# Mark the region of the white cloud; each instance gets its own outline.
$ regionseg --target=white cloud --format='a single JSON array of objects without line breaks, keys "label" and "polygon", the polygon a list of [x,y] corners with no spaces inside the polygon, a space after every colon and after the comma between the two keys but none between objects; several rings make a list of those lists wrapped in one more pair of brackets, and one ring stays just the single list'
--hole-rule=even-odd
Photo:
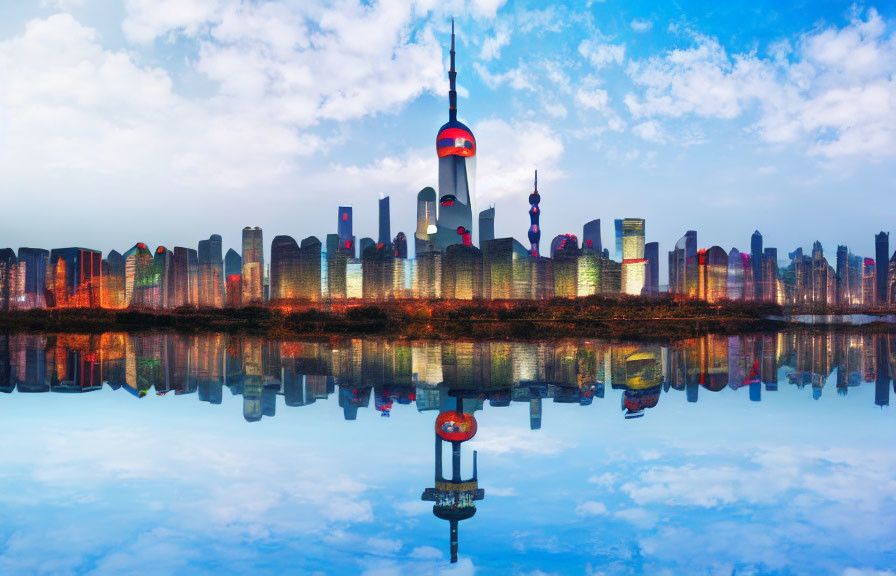
[{"label": "white cloud", "polygon": [[630,26],[633,31],[640,33],[644,33],[650,31],[653,27],[653,22],[645,19],[639,18],[635,18],[630,22]]},{"label": "white cloud", "polygon": [[649,529],[656,525],[658,519],[656,514],[643,508],[630,508],[616,511],[613,516],[632,524],[637,527],[643,529]]},{"label": "white cloud", "polygon": [[482,151],[477,168],[477,193],[479,204],[484,205],[499,198],[530,191],[534,170],[538,169],[542,178],[557,179],[564,177],[559,167],[564,151],[564,145],[560,136],[547,124],[527,121],[509,123],[499,119],[489,119],[477,124],[473,129],[477,139],[477,149]]},{"label": "white cloud", "polygon": [[509,27],[505,25],[500,25],[496,27],[494,35],[488,37],[484,40],[480,54],[481,60],[489,61],[500,57],[501,49],[509,44],[511,36]]},{"label": "white cloud", "polygon": [[592,90],[578,89],[575,96],[575,101],[577,105],[583,108],[593,110],[604,110],[609,102],[609,97],[607,91],[602,89],[594,89]]},{"label": "white cloud", "polygon": [[602,516],[608,513],[606,506],[604,503],[597,501],[587,501],[576,506],[575,513],[580,516]]},{"label": "white cloud", "polygon": [[827,28],[806,33],[794,49],[779,42],[770,47],[771,58],[763,58],[754,53],[729,55],[715,38],[693,33],[694,47],[670,50],[663,55],[629,63],[628,74],[641,93],[630,93],[623,100],[634,118],[697,116],[707,118],[733,119],[743,117],[749,109],[759,111],[753,128],[766,142],[777,144],[805,142],[809,154],[833,158],[864,155],[872,157],[893,156],[896,149],[896,33],[889,31],[875,9],[868,9],[863,20],[858,14],[843,28]]},{"label": "white cloud", "polygon": [[663,129],[657,122],[652,120],[640,123],[633,127],[632,131],[635,135],[644,140],[649,142],[661,144],[667,141],[667,138]]},{"label": "white cloud", "polygon": [[605,43],[594,39],[581,42],[578,48],[579,53],[589,61],[596,69],[600,69],[612,64],[622,65],[625,55],[625,44],[617,44]]}]

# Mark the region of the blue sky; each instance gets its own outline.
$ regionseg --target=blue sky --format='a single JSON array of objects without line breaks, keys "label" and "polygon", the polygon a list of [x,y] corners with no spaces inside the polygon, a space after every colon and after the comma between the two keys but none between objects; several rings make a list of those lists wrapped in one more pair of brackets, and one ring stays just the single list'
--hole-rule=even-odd
[{"label": "blue sky", "polygon": [[497,205],[496,233],[524,239],[532,171],[539,168],[544,244],[557,233],[580,233],[583,222],[601,217],[606,246],[614,217],[646,217],[648,235],[665,253],[686,229],[697,228],[701,246],[746,247],[756,227],[781,254],[820,239],[829,255],[843,242],[862,255],[873,254],[872,235],[896,219],[896,33],[896,10],[892,2],[755,2],[751,3],[599,1],[550,4],[507,0],[340,2],[236,2],[229,0],[53,0],[30,3],[5,3],[0,10],[0,194],[4,203],[0,246],[82,246],[123,250],[136,243],[192,246],[211,233],[222,233],[226,246],[238,246],[242,226],[262,225],[267,243],[278,234],[323,236],[334,229],[337,204],[355,205],[357,236],[376,236],[375,203],[379,194],[391,195],[393,231],[413,232],[415,193],[437,181],[434,134],[447,117],[447,48],[450,17],[457,18],[460,118],[472,128],[478,140],[478,206]]}]

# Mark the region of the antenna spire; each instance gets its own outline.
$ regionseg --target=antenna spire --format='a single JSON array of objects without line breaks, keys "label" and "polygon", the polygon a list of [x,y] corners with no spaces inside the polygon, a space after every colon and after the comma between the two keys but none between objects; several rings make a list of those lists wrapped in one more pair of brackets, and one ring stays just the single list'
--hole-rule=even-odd
[{"label": "antenna spire", "polygon": [[536,193],[538,189],[537,186],[537,180],[538,182],[537,175],[537,169],[535,170],[534,187]]},{"label": "antenna spire", "polygon": [[455,44],[454,23],[454,19],[452,18],[451,46],[450,51],[450,60],[449,79],[450,83],[449,98],[449,121],[456,121],[457,117],[457,104],[456,81],[455,58]]}]

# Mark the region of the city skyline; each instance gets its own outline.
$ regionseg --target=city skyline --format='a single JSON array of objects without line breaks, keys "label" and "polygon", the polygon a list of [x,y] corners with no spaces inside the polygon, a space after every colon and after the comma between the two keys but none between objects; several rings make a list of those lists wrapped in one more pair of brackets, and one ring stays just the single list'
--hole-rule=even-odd
[{"label": "city skyline", "polygon": [[[838,242],[867,257],[876,254],[869,230],[888,230],[896,210],[886,197],[893,187],[894,104],[877,96],[891,94],[895,57],[892,5],[774,10],[767,16],[737,8],[705,10],[691,3],[674,11],[638,4],[593,3],[580,11],[560,4],[535,12],[523,3],[457,4],[433,11],[384,3],[350,10],[337,23],[327,7],[197,5],[184,12],[165,6],[151,13],[138,1],[106,13],[90,1],[12,7],[0,28],[0,73],[10,88],[0,99],[0,132],[6,145],[0,163],[0,186],[15,218],[4,222],[0,246],[87,246],[104,251],[123,249],[139,239],[153,246],[195,245],[196,238],[258,224],[272,235],[325,238],[333,203],[356,206],[356,236],[377,237],[374,203],[380,194],[393,198],[391,231],[412,232],[416,195],[422,187],[438,185],[431,133],[443,121],[451,16],[457,17],[459,118],[477,135],[478,209],[496,205],[495,236],[526,240],[532,171],[541,170],[540,191],[549,210],[540,221],[543,242],[563,233],[578,234],[586,222],[600,217],[605,223],[603,245],[611,246],[609,220],[634,216],[648,220],[647,240],[659,240],[660,279],[666,279],[665,254],[685,229],[698,230],[702,246],[746,247],[745,238],[758,227],[782,257],[794,247],[821,240],[832,260]],[[311,56],[345,63],[348,78],[361,62],[377,64],[353,81],[364,83],[363,90],[346,91],[345,77],[326,82],[308,66]],[[262,41],[249,16],[264,24],[279,16],[284,24]],[[350,30],[357,32],[356,53],[333,45]],[[240,60],[234,51],[255,41],[277,50],[257,50]],[[312,99],[313,120],[298,118],[302,95]],[[762,85],[769,98],[729,93]],[[243,154],[233,148],[240,139],[256,142],[255,152]],[[222,248],[240,248],[239,236],[225,232]],[[716,88],[707,100],[698,89],[708,78]],[[172,118],[184,122],[194,138],[172,129]],[[242,107],[255,97],[272,108]],[[748,23],[741,32],[731,32],[736,18]],[[252,71],[272,76],[257,86]],[[316,90],[306,95],[305,73]],[[266,242],[261,262],[271,258]],[[269,147],[284,144],[279,156]],[[793,84],[798,71],[805,84]]]}]

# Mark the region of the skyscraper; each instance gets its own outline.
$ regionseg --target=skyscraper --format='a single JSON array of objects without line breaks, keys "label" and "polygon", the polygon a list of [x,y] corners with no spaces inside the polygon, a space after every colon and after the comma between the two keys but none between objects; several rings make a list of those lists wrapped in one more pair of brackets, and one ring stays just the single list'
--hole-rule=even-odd
[{"label": "skyscraper", "polygon": [[473,214],[475,198],[475,177],[476,143],[471,130],[466,126],[457,120],[457,105],[454,32],[454,24],[452,20],[449,80],[449,121],[440,128],[437,136],[436,145],[439,162],[439,204],[437,210],[437,238],[439,246],[443,251],[447,246],[459,243],[461,239],[457,231],[461,226],[472,234],[473,228]]},{"label": "skyscraper", "polygon": [[850,304],[849,267],[848,247],[840,244],[837,249],[836,258],[836,286],[837,304],[844,306]]},{"label": "skyscraper", "polygon": [[620,262],[624,259],[623,252],[623,223],[622,219],[614,219],[615,245],[615,259]]},{"label": "skyscraper", "polygon": [[888,299],[887,290],[888,285],[889,255],[889,233],[881,231],[879,234],[875,235],[875,261],[876,283],[876,304],[881,305],[886,304]]},{"label": "skyscraper", "polygon": [[655,295],[659,293],[658,266],[658,241],[645,244],[644,250],[646,265],[646,277],[644,291],[644,295]]},{"label": "skyscraper", "polygon": [[379,215],[379,231],[377,243],[385,246],[389,244],[392,238],[391,234],[390,217],[390,203],[389,196],[385,196],[384,198],[380,198],[378,203]]},{"label": "skyscraper", "polygon": [[224,258],[224,266],[226,287],[226,295],[225,304],[230,307],[237,307],[241,305],[242,297],[241,278],[242,280],[242,259],[239,253],[232,249],[229,249]]},{"label": "skyscraper", "polygon": [[530,227],[528,233],[528,237],[531,243],[530,254],[534,259],[540,257],[539,244],[541,234],[540,225],[540,195],[537,186],[537,169],[535,175],[534,190],[529,197],[530,208],[529,212],[530,216]]},{"label": "skyscraper", "polygon": [[602,245],[600,219],[596,219],[586,223],[583,228],[583,241],[582,248],[584,249],[590,249],[599,253],[603,251]]},{"label": "skyscraper", "polygon": [[82,248],[51,249],[50,256],[50,265],[48,271],[48,306],[65,307],[99,307],[101,303],[102,254],[98,251]]},{"label": "skyscraper", "polygon": [[355,258],[355,239],[353,235],[352,207],[344,206],[338,207],[338,221],[337,226],[338,242],[337,251],[341,253],[346,254],[351,258]]},{"label": "skyscraper", "polygon": [[206,240],[199,241],[198,246],[199,284],[198,288],[199,294],[197,305],[201,307],[211,307],[218,308],[224,305],[224,268],[223,263],[222,240],[221,235],[213,234]]},{"label": "skyscraper", "polygon": [[635,218],[627,218],[622,221],[622,290],[624,294],[641,295],[645,287],[646,281],[646,261],[644,257],[645,247],[645,220]]},{"label": "skyscraper", "polygon": [[271,300],[295,299],[299,297],[301,272],[300,251],[298,244],[291,236],[281,235],[273,239],[271,248],[270,295]]},{"label": "skyscraper", "polygon": [[258,227],[244,227],[242,234],[242,275],[241,279],[242,305],[261,302],[263,298],[264,266],[262,229]]},{"label": "skyscraper", "polygon": [[45,293],[47,268],[49,260],[49,251],[44,249],[23,247],[18,249],[18,259],[25,264],[24,299],[21,306],[26,309],[35,308],[41,308],[46,306]]},{"label": "skyscraper", "polygon": [[322,282],[321,277],[322,273],[321,258],[322,245],[319,239],[313,235],[302,240],[300,250],[300,270],[299,291],[298,298],[316,301],[322,299]]},{"label": "skyscraper", "polygon": [[437,249],[436,238],[437,229],[436,222],[436,193],[434,189],[430,187],[426,187],[419,192],[417,196],[417,222],[415,234],[415,256],[417,257],[424,252],[429,252]]},{"label": "skyscraper", "polygon": [[763,300],[763,238],[760,232],[756,229],[751,238],[751,257],[753,269],[754,291],[754,300],[759,301]]},{"label": "skyscraper", "polygon": [[494,230],[495,210],[494,206],[484,210],[479,213],[479,246],[482,247],[484,242],[494,239],[495,235]]}]

